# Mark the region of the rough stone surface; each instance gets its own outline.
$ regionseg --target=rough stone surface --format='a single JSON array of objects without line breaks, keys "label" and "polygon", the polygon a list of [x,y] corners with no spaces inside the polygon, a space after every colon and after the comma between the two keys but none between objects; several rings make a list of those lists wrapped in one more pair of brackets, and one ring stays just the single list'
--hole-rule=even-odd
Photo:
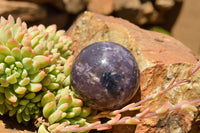
[{"label": "rough stone surface", "polygon": [[[72,50],[74,50],[76,55],[80,52],[82,48],[94,42],[101,41],[111,41],[116,42],[121,44],[130,50],[135,57],[138,62],[141,73],[140,89],[133,101],[143,99],[158,91],[163,89],[167,87],[172,77],[176,77],[176,81],[177,80],[184,78],[188,75],[188,70],[193,67],[197,61],[190,49],[186,47],[180,42],[169,36],[162,34],[154,32],[144,30],[122,19],[104,16],[88,12],[86,12],[81,16],[79,17],[72,27],[68,30],[67,34],[73,37],[74,41],[73,45]],[[111,130],[107,131],[107,133],[130,133],[137,132],[135,133],[148,132],[148,133],[155,132],[177,132],[175,133],[189,132],[193,126],[193,130],[195,126],[193,121],[196,115],[192,112],[183,111],[179,110],[160,117],[156,118],[145,119],[142,123],[137,125],[137,127],[128,125],[122,126],[116,126]],[[196,99],[200,97],[200,91],[199,89],[200,85],[199,81],[200,79],[199,77],[200,71],[191,78],[192,82],[176,87],[171,90],[164,95],[154,100],[143,105],[145,107],[150,107],[152,112],[154,111],[165,103],[169,103],[173,105],[184,100],[192,100]],[[135,112],[132,113],[128,112],[123,115],[134,115]],[[199,130],[197,126],[195,129]]]},{"label": "rough stone surface", "polygon": [[98,0],[90,0],[87,6],[87,9],[90,11],[101,14],[108,15],[112,13],[114,9],[114,0],[100,0],[102,1]]},{"label": "rough stone surface", "polygon": [[47,14],[45,9],[44,9],[40,6],[36,4],[27,2],[15,1],[7,1],[1,0],[0,3],[0,15],[6,17],[10,14],[12,14],[15,18],[20,16],[22,19],[22,20],[30,22],[37,21],[45,18]]}]

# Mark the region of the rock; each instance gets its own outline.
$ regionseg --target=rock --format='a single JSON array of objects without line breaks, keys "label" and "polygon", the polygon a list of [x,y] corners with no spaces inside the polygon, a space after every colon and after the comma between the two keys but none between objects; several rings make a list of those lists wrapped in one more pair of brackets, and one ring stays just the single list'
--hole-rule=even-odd
[{"label": "rock", "polygon": [[155,10],[153,5],[151,1],[147,1],[142,3],[140,0],[131,0],[133,1],[127,0],[115,0],[114,4],[114,8],[116,16],[118,16],[128,20],[138,25],[150,24],[155,23],[153,24],[160,22],[159,15],[157,11]]},{"label": "rock", "polygon": [[31,2],[39,4],[49,4],[61,10],[64,10],[64,7],[63,0],[55,0],[57,1],[53,0],[10,0],[13,1],[22,1]]},{"label": "rock", "polygon": [[[43,5],[40,3],[45,2],[51,2],[46,0],[40,2],[36,0],[34,4],[33,2],[13,1],[6,1],[2,0],[4,1],[0,1],[0,16],[4,16],[6,19],[9,14],[10,14],[14,16],[14,18],[20,17],[24,21],[28,24],[28,26],[43,24],[46,26],[53,24],[56,24],[58,28],[58,29],[65,28],[68,22],[68,13],[58,10],[55,8],[51,6],[47,5]],[[37,1],[38,3],[37,5],[36,3]]]},{"label": "rock", "polygon": [[141,4],[140,0],[131,0],[133,1],[127,0],[115,0],[114,3],[114,8],[117,12],[117,10],[126,9],[139,9],[142,3]]},{"label": "rock", "polygon": [[79,13],[81,11],[85,8],[85,4],[83,0],[63,0],[64,6],[65,4],[65,9],[68,13],[75,14]]},{"label": "rock", "polygon": [[44,19],[45,18],[47,14],[45,9],[39,5],[38,5],[34,3],[27,2],[15,1],[7,1],[1,0],[0,3],[0,16],[3,16],[7,18],[7,17],[9,14],[14,15],[12,16],[16,18],[20,16],[22,19],[23,20],[28,22],[32,22]]},{"label": "rock", "polygon": [[[123,19],[105,16],[89,12],[86,12],[82,15],[81,15],[67,32],[67,34],[73,37],[74,41],[72,48],[76,56],[84,47],[89,45],[94,42],[101,41],[111,41],[119,43],[129,49],[136,58],[138,62],[141,74],[140,89],[136,96],[132,101],[136,100],[144,99],[153,94],[167,87],[172,78],[172,77],[176,77],[176,81],[187,77],[189,69],[194,67],[194,65],[197,61],[190,49],[189,49],[180,42],[173,38],[169,36],[163,34],[150,31],[144,30],[134,25]],[[192,122],[196,116],[193,112],[178,110],[156,118],[149,118],[142,121],[137,127],[129,125],[114,126],[112,130],[107,131],[107,133],[131,133],[135,132],[137,133],[146,132],[150,133],[155,132],[177,132],[175,133],[189,132],[194,125]],[[153,112],[160,107],[165,103],[170,103],[171,106],[182,101],[187,100],[191,101],[200,97],[200,93],[199,89],[200,85],[200,80],[199,76],[200,72],[198,72],[189,80],[193,81],[174,88],[162,96],[142,105],[145,107],[149,107]],[[123,115],[131,115],[133,116],[136,112],[128,112]]]},{"label": "rock", "polygon": [[12,1],[24,1],[38,3],[50,3],[54,0],[9,0]]},{"label": "rock", "polygon": [[146,1],[148,2],[143,3],[141,8],[143,9],[143,13],[146,15],[151,14],[154,12],[154,8],[151,2],[150,1]]},{"label": "rock", "polygon": [[144,3],[143,3],[140,8],[141,8],[141,11],[143,15],[143,19],[144,18],[147,20],[144,22],[140,22],[141,25],[146,24],[155,24],[160,23],[162,22],[162,18],[159,16],[161,16],[159,12],[156,10],[155,10],[153,5],[152,2],[148,1]]},{"label": "rock", "polygon": [[175,2],[183,2],[183,0],[175,0]]},{"label": "rock", "polygon": [[181,6],[183,2],[182,0],[114,0],[114,13],[113,13],[116,17],[120,17],[124,19],[126,19],[133,23],[137,25],[144,26],[148,25],[149,26],[156,25],[160,25],[166,29],[170,31],[177,17],[180,10],[181,10]]},{"label": "rock", "polygon": [[156,0],[155,3],[155,5],[158,9],[163,10],[169,10],[170,9],[175,5],[175,1],[173,0]]},{"label": "rock", "polygon": [[96,0],[90,0],[87,6],[87,9],[90,11],[101,14],[108,15],[112,13],[114,9],[113,10],[114,6],[114,0],[100,0],[102,1]]}]

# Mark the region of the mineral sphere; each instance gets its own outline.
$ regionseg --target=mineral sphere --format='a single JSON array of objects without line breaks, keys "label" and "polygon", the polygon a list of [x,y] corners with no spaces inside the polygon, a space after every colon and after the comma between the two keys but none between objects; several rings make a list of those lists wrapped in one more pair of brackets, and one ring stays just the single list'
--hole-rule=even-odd
[{"label": "mineral sphere", "polygon": [[117,109],[123,106],[129,102],[133,97],[138,89],[139,83],[139,69],[136,61],[133,55],[127,49],[117,43],[104,41],[102,42],[97,42],[90,45],[83,49],[75,59],[72,65],[71,74],[71,83],[74,90],[87,105],[95,109],[100,110],[112,110]]}]

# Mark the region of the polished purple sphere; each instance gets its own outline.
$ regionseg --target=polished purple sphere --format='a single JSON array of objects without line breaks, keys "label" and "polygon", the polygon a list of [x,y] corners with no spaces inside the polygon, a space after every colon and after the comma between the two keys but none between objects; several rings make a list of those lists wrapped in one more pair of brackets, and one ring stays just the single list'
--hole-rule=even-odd
[{"label": "polished purple sphere", "polygon": [[127,49],[117,43],[104,41],[102,42],[98,42],[94,43],[83,49],[75,59],[72,66],[71,75],[71,82],[72,86],[75,91],[85,103],[86,105],[90,106],[95,109],[102,110],[110,110],[117,109],[123,106],[129,102],[133,97],[138,89],[139,83],[140,74],[139,73],[139,69],[136,61],[133,55]]}]

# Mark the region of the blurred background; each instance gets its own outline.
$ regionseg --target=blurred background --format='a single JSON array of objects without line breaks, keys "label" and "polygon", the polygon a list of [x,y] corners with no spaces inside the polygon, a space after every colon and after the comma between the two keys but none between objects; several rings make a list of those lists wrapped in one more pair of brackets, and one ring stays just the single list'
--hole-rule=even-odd
[{"label": "blurred background", "polygon": [[6,19],[9,14],[14,16],[15,18],[20,17],[30,26],[34,25],[43,24],[46,26],[53,24],[57,25],[58,29],[63,29],[67,30],[70,26],[81,13],[87,10],[90,11],[105,15],[110,15],[123,18],[143,28],[156,31],[165,33],[170,35],[174,37],[182,42],[187,46],[193,50],[199,57],[200,55],[200,0],[0,0],[0,16],[4,16]]}]

